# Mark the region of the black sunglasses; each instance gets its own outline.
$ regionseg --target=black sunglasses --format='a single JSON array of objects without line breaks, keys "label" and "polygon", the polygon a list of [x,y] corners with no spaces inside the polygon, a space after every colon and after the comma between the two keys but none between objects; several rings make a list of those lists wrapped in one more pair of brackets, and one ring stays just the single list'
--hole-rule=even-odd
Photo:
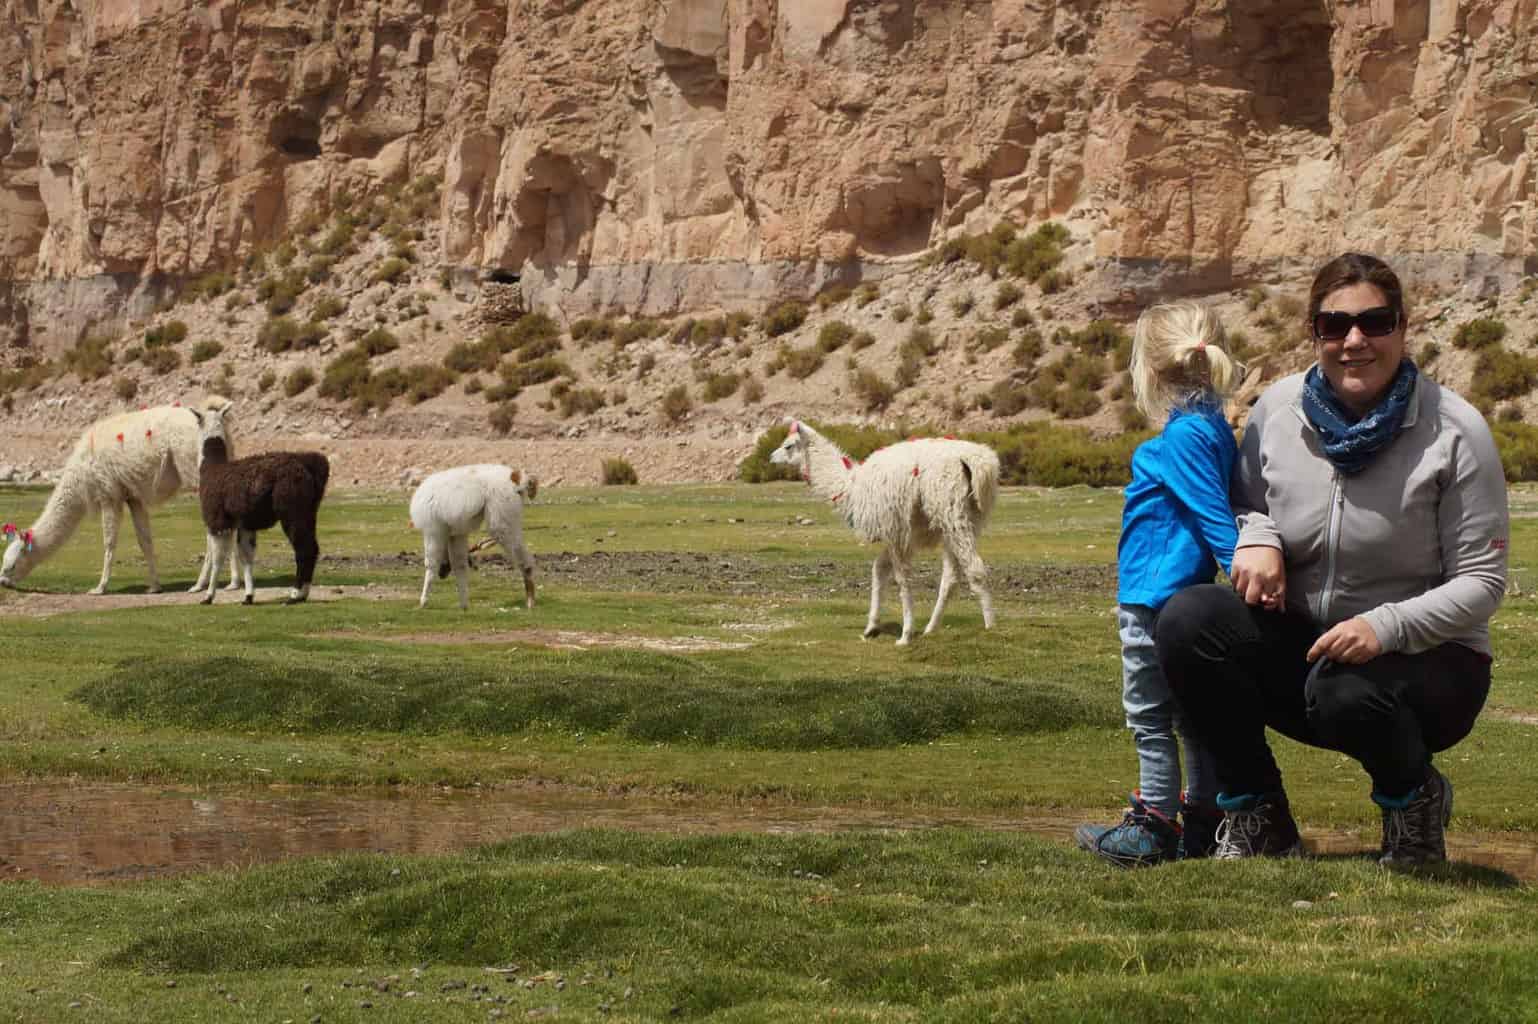
[{"label": "black sunglasses", "polygon": [[1343,312],[1318,312],[1313,319],[1312,326],[1314,335],[1317,339],[1334,341],[1346,338],[1353,326],[1359,327],[1363,335],[1369,337],[1382,337],[1392,333],[1399,326],[1400,316],[1398,310],[1384,306],[1367,309],[1355,314]]}]

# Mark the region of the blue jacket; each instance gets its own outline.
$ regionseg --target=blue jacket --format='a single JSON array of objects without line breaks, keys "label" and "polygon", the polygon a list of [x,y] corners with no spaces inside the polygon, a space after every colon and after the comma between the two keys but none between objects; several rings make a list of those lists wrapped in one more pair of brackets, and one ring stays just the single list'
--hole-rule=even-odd
[{"label": "blue jacket", "polygon": [[1131,463],[1131,483],[1126,487],[1122,529],[1118,547],[1119,603],[1159,608],[1179,589],[1193,584],[1213,582],[1218,567],[1230,571],[1238,534],[1229,498],[1230,475],[1238,452],[1233,434],[1216,405],[1201,405],[1173,411],[1162,433],[1137,447]]}]

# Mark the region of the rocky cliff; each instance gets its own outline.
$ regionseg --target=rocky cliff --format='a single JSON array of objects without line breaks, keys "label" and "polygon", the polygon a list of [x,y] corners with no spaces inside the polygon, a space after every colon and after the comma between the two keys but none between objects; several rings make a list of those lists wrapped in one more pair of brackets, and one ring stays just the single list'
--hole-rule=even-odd
[{"label": "rocky cliff", "polygon": [[1215,290],[1284,279],[1346,247],[1380,252],[1414,277],[1451,287],[1492,288],[1521,273],[1534,241],[1535,0],[430,0],[0,0],[0,322],[14,345],[56,351],[90,325],[143,314],[180,282],[238,262],[335,202],[417,174],[440,175],[437,252],[464,282],[517,273],[535,305],[654,313],[751,305],[839,280],[879,277],[949,235],[1009,218],[1026,225],[1052,216],[1073,230],[1076,277],[1092,300],[1134,299],[1154,289]]}]

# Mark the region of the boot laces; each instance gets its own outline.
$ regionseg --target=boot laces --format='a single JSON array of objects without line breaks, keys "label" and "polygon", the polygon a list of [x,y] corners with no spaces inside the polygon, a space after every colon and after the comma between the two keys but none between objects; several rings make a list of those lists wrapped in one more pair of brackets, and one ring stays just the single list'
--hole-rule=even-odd
[{"label": "boot laces", "polygon": [[1218,826],[1216,837],[1217,846],[1213,855],[1215,859],[1237,859],[1252,855],[1255,851],[1257,838],[1262,837],[1271,823],[1264,809],[1258,807],[1248,811],[1226,813]]}]

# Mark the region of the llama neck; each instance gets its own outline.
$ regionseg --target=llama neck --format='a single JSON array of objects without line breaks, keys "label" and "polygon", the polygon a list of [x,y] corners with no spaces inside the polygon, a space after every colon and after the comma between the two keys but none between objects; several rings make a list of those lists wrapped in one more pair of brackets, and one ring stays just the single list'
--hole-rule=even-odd
[{"label": "llama neck", "polygon": [[805,463],[808,482],[815,493],[830,501],[842,499],[848,492],[855,465],[837,445],[821,435],[807,429],[803,426],[807,439]]},{"label": "llama neck", "polygon": [[89,509],[84,491],[77,486],[67,473],[55,487],[49,497],[41,514],[31,527],[34,557],[43,557],[68,540],[76,530]]},{"label": "llama neck", "polygon": [[224,464],[229,461],[228,448],[225,439],[218,437],[210,437],[203,439],[200,450],[199,466]]}]

